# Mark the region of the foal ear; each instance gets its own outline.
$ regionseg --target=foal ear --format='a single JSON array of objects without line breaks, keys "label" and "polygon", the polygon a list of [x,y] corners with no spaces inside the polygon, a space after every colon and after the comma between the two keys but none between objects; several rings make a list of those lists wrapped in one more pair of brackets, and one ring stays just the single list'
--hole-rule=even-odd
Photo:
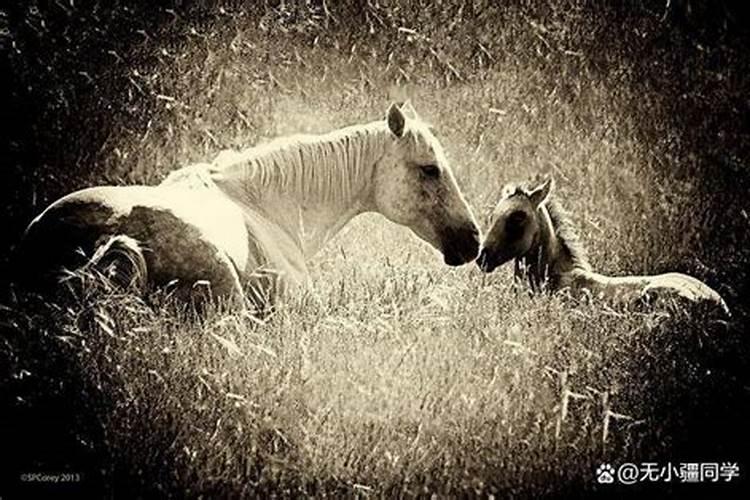
[{"label": "foal ear", "polygon": [[410,100],[406,100],[400,107],[400,108],[404,115],[406,117],[413,120],[418,120],[419,116],[417,112],[412,104]]},{"label": "foal ear", "polygon": [[508,183],[503,186],[501,190],[501,198],[508,198],[513,195],[516,191],[517,187],[516,184],[512,183]]},{"label": "foal ear", "polygon": [[405,117],[401,109],[397,104],[393,103],[389,108],[387,114],[387,123],[390,130],[396,137],[402,137],[404,132],[405,126]]},{"label": "foal ear", "polygon": [[527,193],[530,200],[534,206],[538,207],[547,200],[550,194],[554,184],[552,178],[547,178],[544,182],[535,188],[531,191]]}]

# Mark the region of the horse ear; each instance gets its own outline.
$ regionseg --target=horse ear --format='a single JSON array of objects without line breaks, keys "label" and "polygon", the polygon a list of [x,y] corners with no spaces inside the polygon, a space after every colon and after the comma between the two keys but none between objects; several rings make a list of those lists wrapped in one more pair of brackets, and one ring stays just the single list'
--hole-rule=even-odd
[{"label": "horse ear", "polygon": [[396,137],[402,137],[404,132],[405,126],[405,117],[402,111],[398,105],[394,103],[389,108],[387,114],[387,123],[390,130]]},{"label": "horse ear", "polygon": [[533,205],[537,207],[539,206],[547,200],[552,190],[554,184],[552,178],[547,178],[544,182],[535,188],[531,191],[527,193]]},{"label": "horse ear", "polygon": [[410,100],[406,100],[400,107],[400,108],[404,115],[410,119],[414,120],[418,120],[419,116],[415,109]]}]

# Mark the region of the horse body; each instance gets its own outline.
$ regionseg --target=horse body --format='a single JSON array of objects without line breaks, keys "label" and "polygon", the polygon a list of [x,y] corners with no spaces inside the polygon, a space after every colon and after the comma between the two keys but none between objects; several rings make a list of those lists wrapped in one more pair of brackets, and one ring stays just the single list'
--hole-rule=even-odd
[{"label": "horse body", "polygon": [[447,264],[456,265],[473,260],[479,247],[478,231],[472,214],[456,184],[439,143],[411,108],[390,107],[387,120],[345,128],[327,134],[286,137],[246,150],[220,153],[213,162],[193,165],[172,172],[159,186],[96,187],[78,191],[56,201],[30,224],[20,247],[25,279],[43,289],[59,278],[59,270],[79,268],[112,238],[120,238],[116,246],[144,261],[150,287],[176,282],[189,293],[198,282],[209,286],[210,296],[238,303],[248,297],[255,308],[271,304],[283,293],[308,281],[307,261],[348,222],[359,213],[375,210],[394,222],[405,225],[444,254]]},{"label": "horse body", "polygon": [[32,222],[27,231],[21,249],[21,256],[37,273],[37,290],[53,286],[60,269],[74,269],[80,267],[110,237],[125,235],[137,241],[143,250],[143,258],[146,263],[150,282],[156,286],[162,286],[176,279],[192,284],[210,278],[212,290],[217,296],[232,297],[240,291],[238,271],[251,264],[247,243],[248,233],[240,211],[226,200],[209,192],[197,192],[175,187],[128,186],[118,187],[104,186],[85,189],[66,196],[54,203]]},{"label": "horse body", "polygon": [[548,198],[553,184],[549,180],[535,189],[527,190],[515,185],[506,187],[504,194],[495,210],[495,220],[485,240],[477,263],[484,272],[490,272],[508,260],[515,259],[515,275],[517,279],[526,279],[534,292],[544,289],[552,291],[567,289],[573,292],[586,294],[615,303],[628,304],[638,301],[680,297],[696,303],[705,302],[715,304],[729,316],[729,309],[719,294],[703,282],[689,275],[674,272],[656,275],[610,276],[593,271],[576,233],[567,217],[555,201]]}]

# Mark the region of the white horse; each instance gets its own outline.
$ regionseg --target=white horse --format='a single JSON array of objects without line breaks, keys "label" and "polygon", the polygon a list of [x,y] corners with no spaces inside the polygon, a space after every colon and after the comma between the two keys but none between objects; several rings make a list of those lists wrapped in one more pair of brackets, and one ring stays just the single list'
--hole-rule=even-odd
[{"label": "white horse", "polygon": [[238,152],[223,152],[211,163],[192,165],[173,172],[158,186],[102,186],[77,191],[54,202],[30,224],[20,246],[24,282],[41,291],[59,281],[61,270],[92,266],[125,284],[135,284],[140,288],[177,283],[177,288],[190,293],[197,282],[210,289],[211,297],[244,304],[247,297],[255,308],[267,306],[292,285],[303,284],[308,280],[307,261],[356,215],[372,211],[408,228],[443,253],[446,264],[461,265],[475,259],[479,245],[479,232],[473,215],[457,185],[440,143],[408,102],[402,107],[391,105],[384,120],[352,126],[321,135],[296,135]]},{"label": "white horse", "polygon": [[642,300],[648,302],[669,297],[681,297],[693,302],[706,302],[716,305],[729,316],[729,309],[720,295],[707,285],[695,278],[681,273],[670,273],[648,276],[628,276],[612,277],[592,271],[578,236],[569,219],[555,200],[549,198],[553,185],[551,178],[538,185],[527,189],[520,185],[510,184],[504,187],[502,196],[493,213],[492,225],[485,238],[477,263],[483,271],[490,272],[507,261],[515,258],[515,275],[517,279],[527,278],[532,291],[568,289],[575,292],[584,291],[594,297],[618,303],[629,303]]}]

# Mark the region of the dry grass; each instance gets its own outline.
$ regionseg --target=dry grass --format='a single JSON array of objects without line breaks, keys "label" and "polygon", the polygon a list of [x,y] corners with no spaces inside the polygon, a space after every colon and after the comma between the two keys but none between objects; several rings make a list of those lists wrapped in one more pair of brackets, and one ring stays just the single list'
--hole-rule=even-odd
[{"label": "dry grass", "polygon": [[[15,459],[25,467],[84,469],[89,486],[118,494],[235,497],[267,493],[366,496],[485,494],[536,496],[550,494],[595,492],[594,469],[601,461],[740,460],[741,447],[730,437],[745,416],[747,347],[739,323],[729,326],[678,307],[668,312],[614,311],[601,304],[581,304],[564,297],[533,297],[513,288],[506,269],[487,277],[472,266],[452,270],[412,234],[370,214],[349,225],[313,263],[313,288],[286,304],[265,323],[218,310],[197,321],[109,290],[88,293],[66,311],[40,305],[34,313],[3,311],[3,356],[7,361],[8,438],[30,446]],[[595,266],[610,273],[691,270],[734,299],[732,289],[716,279],[719,260],[708,260],[701,245],[707,219],[683,220],[707,194],[678,168],[689,159],[644,138],[643,119],[654,118],[653,129],[672,133],[661,117],[662,95],[626,73],[627,63],[614,61],[605,76],[573,48],[550,49],[555,40],[585,40],[587,33],[574,9],[565,20],[553,12],[541,28],[519,14],[512,32],[492,45],[480,34],[461,52],[448,42],[450,31],[433,11],[399,32],[398,12],[369,6],[367,19],[389,34],[377,38],[347,36],[323,10],[303,18],[270,9],[261,20],[228,12],[221,24],[192,26],[171,46],[148,45],[123,95],[135,117],[148,109],[150,120],[117,122],[98,154],[100,182],[154,182],[174,166],[207,158],[220,149],[295,131],[320,131],[381,116],[389,99],[409,95],[438,132],[471,204],[483,220],[503,183],[545,173],[556,177],[559,195],[580,226]],[[691,436],[706,418],[716,426]]]}]

